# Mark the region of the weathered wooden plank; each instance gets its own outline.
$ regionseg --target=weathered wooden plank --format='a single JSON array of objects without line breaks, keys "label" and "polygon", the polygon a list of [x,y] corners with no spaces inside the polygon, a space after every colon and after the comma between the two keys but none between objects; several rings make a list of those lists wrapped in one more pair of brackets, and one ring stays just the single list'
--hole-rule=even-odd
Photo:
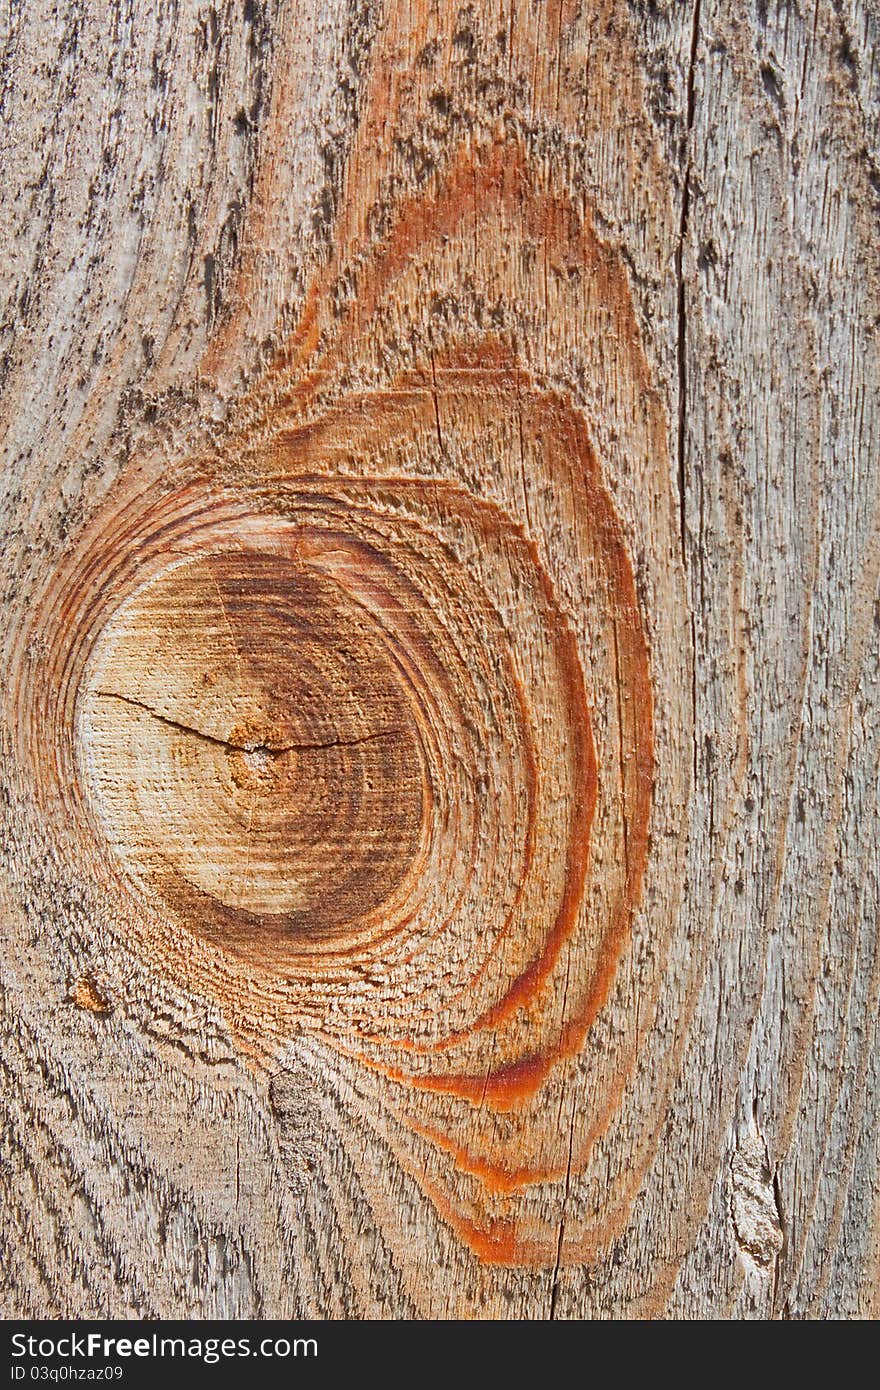
[{"label": "weathered wooden plank", "polygon": [[420,1317],[865,1316],[875,1312],[878,1268],[877,1074],[878,910],[878,15],[873,5],[569,4],[490,6],[39,5],[8,13],[3,36],[3,838],[3,1308],[23,1315]]}]

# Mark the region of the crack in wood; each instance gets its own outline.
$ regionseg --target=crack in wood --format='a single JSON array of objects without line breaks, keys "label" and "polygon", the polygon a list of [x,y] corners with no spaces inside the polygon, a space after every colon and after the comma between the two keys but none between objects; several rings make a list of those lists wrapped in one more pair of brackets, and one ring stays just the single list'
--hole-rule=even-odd
[{"label": "crack in wood", "polygon": [[279,745],[260,740],[237,742],[216,736],[163,714],[145,702],[114,692],[95,690],[92,697],[114,700],[145,712],[158,721],[178,731],[232,752],[239,752],[262,757],[276,758],[290,752],[322,751],[337,748],[359,746],[399,735],[401,731],[396,729],[379,730],[356,738],[295,742]]}]

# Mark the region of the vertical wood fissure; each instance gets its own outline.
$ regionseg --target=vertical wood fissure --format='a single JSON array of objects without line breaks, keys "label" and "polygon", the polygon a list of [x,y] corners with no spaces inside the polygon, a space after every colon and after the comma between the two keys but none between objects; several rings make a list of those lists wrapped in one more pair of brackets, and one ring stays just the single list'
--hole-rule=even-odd
[{"label": "vertical wood fissure", "polygon": [[684,252],[689,230],[690,206],[690,185],[693,153],[692,144],[696,104],[695,75],[700,38],[701,0],[694,0],[691,18],[689,59],[686,80],[686,102],[684,136],[684,166],[682,182],[680,215],[675,259],[677,286],[677,367],[678,381],[677,442],[677,472],[682,560],[687,574],[688,570],[687,525],[687,471],[688,383],[687,355],[688,347],[687,314],[687,288],[685,282]]}]

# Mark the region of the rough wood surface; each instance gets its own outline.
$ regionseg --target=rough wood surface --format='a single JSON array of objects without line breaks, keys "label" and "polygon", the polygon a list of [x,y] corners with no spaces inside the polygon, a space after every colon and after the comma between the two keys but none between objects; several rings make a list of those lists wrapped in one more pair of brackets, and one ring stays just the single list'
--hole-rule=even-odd
[{"label": "rough wood surface", "polygon": [[26,3],[7,7],[2,28],[2,835],[0,1258],[6,1315],[422,1317],[865,1317],[880,1311],[878,568],[880,241],[880,16],[874,3],[561,0],[403,6],[347,0],[312,3]]}]

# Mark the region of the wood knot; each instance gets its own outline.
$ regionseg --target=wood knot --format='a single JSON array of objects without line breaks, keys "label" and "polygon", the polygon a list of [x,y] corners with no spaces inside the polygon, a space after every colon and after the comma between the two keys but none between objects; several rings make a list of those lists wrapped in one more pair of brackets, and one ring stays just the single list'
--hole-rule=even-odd
[{"label": "wood knot", "polygon": [[[274,445],[222,488],[197,476],[148,499],[122,497],[100,522],[67,598],[94,635],[68,648],[75,689],[76,791],[99,836],[113,847],[142,903],[144,944],[160,968],[198,977],[243,1023],[243,1045],[257,1052],[305,1030],[391,1088],[416,1144],[467,1177],[471,1197],[448,1217],[484,1259],[529,1261],[555,1249],[555,1230],[521,1241],[514,1224],[491,1213],[519,1206],[521,1190],[561,1178],[571,1162],[567,1139],[545,1152],[541,1097],[547,1081],[577,1058],[611,984],[645,866],[653,755],[650,680],[642,624],[622,536],[582,426],[563,402],[524,383],[470,363],[438,372],[450,411],[467,422],[486,458],[524,449],[563,507],[558,525],[579,539],[581,600],[562,599],[559,568],[516,519],[516,497],[495,500],[456,481],[413,478],[411,459],[436,445],[433,393],[406,382],[399,394],[358,397],[307,435]],[[193,936],[221,954],[192,951]],[[113,580],[90,597],[102,572]]]},{"label": "wood knot", "polygon": [[82,711],[88,780],[109,838],[130,867],[193,924],[241,955],[281,960],[291,938],[306,939],[344,930],[381,906],[404,876],[419,846],[423,819],[424,758],[414,701],[376,621],[337,582],[309,572],[290,559],[250,549],[213,553],[173,567],[139,591],[110,621],[99,642]]}]

